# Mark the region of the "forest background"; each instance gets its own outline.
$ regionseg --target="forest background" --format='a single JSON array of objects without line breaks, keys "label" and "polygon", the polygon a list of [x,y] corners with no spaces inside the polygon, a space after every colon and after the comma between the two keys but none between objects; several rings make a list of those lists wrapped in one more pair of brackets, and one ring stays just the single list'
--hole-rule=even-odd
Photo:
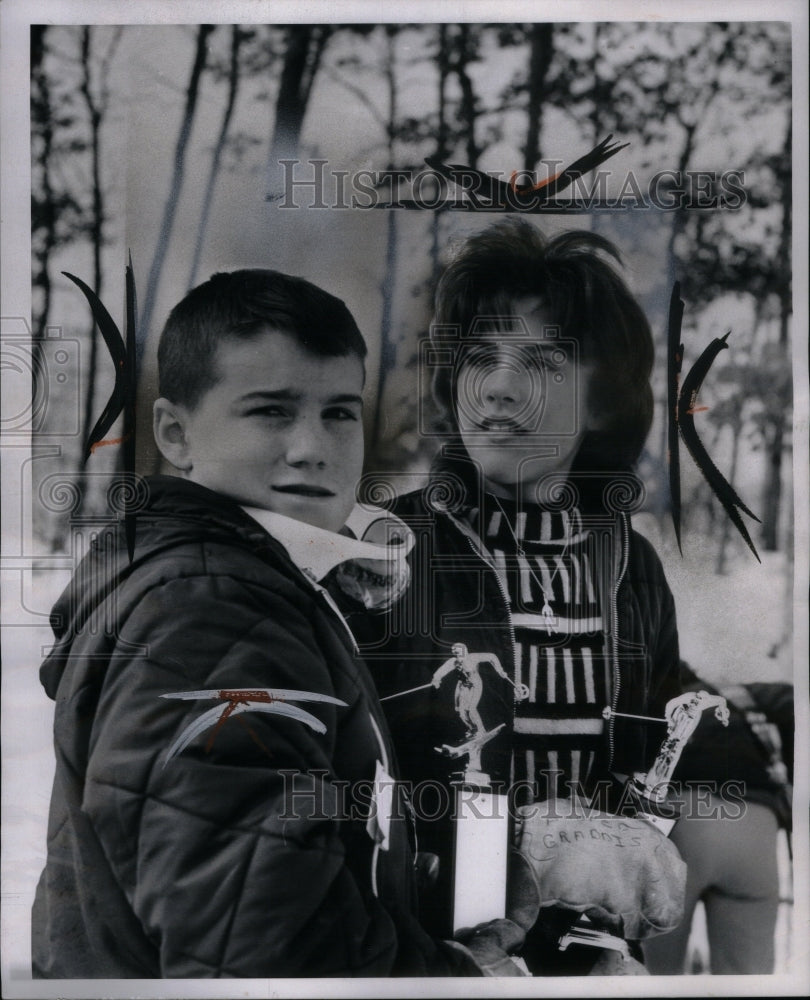
[{"label": "forest background", "polygon": [[[663,23],[584,23],[32,26],[31,38],[33,340],[44,372],[38,441],[59,440],[57,453],[34,462],[35,537],[51,554],[69,550],[72,523],[106,515],[109,476],[121,463],[121,446],[101,447],[83,464],[83,444],[112,390],[115,368],[80,293],[62,272],[77,274],[94,289],[121,323],[126,255],[132,256],[139,305],[137,471],[147,474],[160,468],[150,431],[150,402],[156,396],[155,343],[170,308],[189,289],[217,270],[264,265],[303,275],[343,297],[360,321],[370,349],[367,395],[367,490],[406,488],[429,463],[438,442],[432,434],[428,374],[419,363],[419,344],[428,333],[434,280],[453,245],[498,216],[489,212],[383,209],[379,206],[417,195],[429,202],[433,192],[424,157],[433,156],[495,174],[541,180],[612,134],[629,145],[572,193],[630,207],[531,217],[548,232],[581,226],[614,239],[657,335],[656,418],[641,465],[652,528],[665,548],[671,546],[666,435],[666,316],[672,283],[679,280],[686,305],[684,375],[714,336],[732,335],[701,390],[698,430],[715,462],[762,523],[747,522],[766,569],[759,568],[688,455],[683,456],[685,556],[699,552],[696,580],[764,574],[788,612],[792,581],[791,368],[791,26],[785,22]],[[774,615],[762,654],[790,670],[790,614]],[[52,377],[56,330],[80,352],[61,383]],[[717,663],[695,664],[717,674]],[[120,424],[107,437],[120,441]]]}]

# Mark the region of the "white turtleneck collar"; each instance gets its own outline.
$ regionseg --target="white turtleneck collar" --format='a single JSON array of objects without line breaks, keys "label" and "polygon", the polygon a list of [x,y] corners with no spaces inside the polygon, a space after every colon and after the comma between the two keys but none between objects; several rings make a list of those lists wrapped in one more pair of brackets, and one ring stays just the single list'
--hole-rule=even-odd
[{"label": "white turtleneck collar", "polygon": [[399,518],[382,509],[356,505],[348,519],[345,528],[350,534],[332,532],[280,514],[251,506],[243,506],[244,511],[255,520],[284,547],[293,563],[313,582],[319,582],[335,567],[345,564],[338,578],[340,586],[367,607],[377,609],[387,606],[400,595],[407,585],[409,574],[406,558],[415,543],[413,533]]}]

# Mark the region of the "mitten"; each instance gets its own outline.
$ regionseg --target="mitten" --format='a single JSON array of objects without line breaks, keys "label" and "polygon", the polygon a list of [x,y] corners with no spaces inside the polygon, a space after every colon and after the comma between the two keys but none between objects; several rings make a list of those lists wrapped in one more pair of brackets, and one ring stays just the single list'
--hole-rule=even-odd
[{"label": "mitten", "polygon": [[517,834],[518,857],[512,860],[508,913],[524,927],[531,914],[531,898],[527,886],[527,878],[534,882],[538,908],[555,907],[586,914],[595,926],[630,940],[636,940],[672,930],[682,918],[685,887],[686,867],[674,845],[653,825],[642,819],[630,819],[597,813],[560,816],[545,803],[520,807]]}]

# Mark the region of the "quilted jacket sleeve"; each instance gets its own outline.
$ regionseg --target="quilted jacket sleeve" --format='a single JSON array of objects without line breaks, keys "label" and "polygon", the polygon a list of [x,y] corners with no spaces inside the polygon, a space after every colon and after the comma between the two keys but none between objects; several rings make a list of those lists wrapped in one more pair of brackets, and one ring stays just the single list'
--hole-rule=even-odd
[{"label": "quilted jacket sleeve", "polygon": [[[424,974],[451,974],[468,959],[424,935],[409,913],[406,900],[384,905],[370,888],[371,841],[363,823],[338,818],[346,806],[344,777],[360,761],[377,757],[361,685],[343,663],[352,661],[334,633],[289,598],[226,576],[207,575],[175,580],[149,590],[126,620],[102,687],[93,730],[83,807],[93,824],[113,870],[146,933],[158,949],[163,977],[237,976],[250,977],[388,975],[399,969]],[[319,734],[300,721],[253,712],[231,717],[193,740],[181,753],[166,763],[166,751],[184,728],[220,702],[164,699],[160,695],[191,690],[278,687],[312,691],[344,699],[346,708],[314,702],[299,705],[323,721],[327,732]]]},{"label": "quilted jacket sleeve", "polygon": [[[667,702],[682,693],[678,633],[674,600],[659,557],[647,539],[635,532],[630,534],[629,564],[619,593],[618,644],[621,672],[618,705],[618,712],[663,717]],[[616,719],[614,770],[625,775],[649,769],[660,747],[662,734],[648,724],[630,718]]]},{"label": "quilted jacket sleeve", "polygon": [[657,607],[650,614],[649,619],[653,625],[651,640],[653,655],[653,670],[650,692],[650,708],[653,714],[662,714],[668,701],[683,693],[675,602],[659,558],[651,544],[646,539],[641,541],[644,547],[651,590],[655,596]]}]

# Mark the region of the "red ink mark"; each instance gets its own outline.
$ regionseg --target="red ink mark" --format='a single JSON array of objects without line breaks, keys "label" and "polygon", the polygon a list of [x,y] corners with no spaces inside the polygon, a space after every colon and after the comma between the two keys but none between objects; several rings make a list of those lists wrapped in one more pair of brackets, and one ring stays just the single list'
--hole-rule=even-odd
[{"label": "red ink mark", "polygon": [[526,187],[518,188],[516,184],[517,171],[513,171],[510,180],[510,186],[513,192],[519,196],[531,194],[534,191],[538,191],[547,186],[560,177],[560,172],[533,185]]},{"label": "red ink mark", "polygon": [[256,701],[266,703],[283,700],[265,690],[220,690],[218,694],[219,699],[231,702],[235,704],[244,703],[251,701]]},{"label": "red ink mark", "polygon": [[217,734],[238,705],[252,702],[271,703],[284,700],[274,696],[265,690],[232,690],[224,689],[219,691],[217,696],[219,700],[228,702],[216,723],[206,744],[206,752],[210,752]]},{"label": "red ink mark", "polygon": [[224,710],[217,722],[206,744],[205,750],[208,754],[212,749],[215,738],[227,719],[232,713],[239,702],[235,700],[231,700]]},{"label": "red ink mark", "polygon": [[90,452],[93,453],[100,447],[111,445],[121,444],[128,440],[131,435],[129,434],[122,437],[102,440],[94,443],[90,447]]},{"label": "red ink mark", "polygon": [[273,754],[257,735],[242,715],[236,717],[237,721],[244,727],[253,741],[268,757],[272,758]]},{"label": "red ink mark", "polygon": [[696,413],[705,411],[710,408],[707,406],[696,406],[697,400],[698,390],[694,390],[691,394],[689,408],[685,410],[686,414],[694,415]]}]

